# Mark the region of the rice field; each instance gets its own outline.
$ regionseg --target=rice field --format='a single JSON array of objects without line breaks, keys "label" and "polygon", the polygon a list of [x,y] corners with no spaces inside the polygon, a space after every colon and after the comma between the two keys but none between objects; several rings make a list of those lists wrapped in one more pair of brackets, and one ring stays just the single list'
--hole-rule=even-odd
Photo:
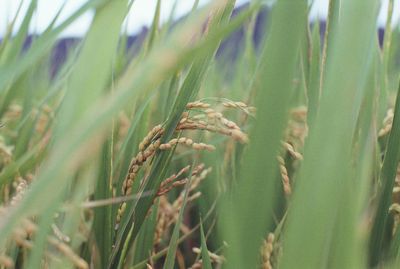
[{"label": "rice field", "polygon": [[[31,0],[26,12],[19,11],[10,21],[0,46],[0,268],[107,268],[112,269],[167,268],[244,268],[281,269],[304,268],[400,268],[400,110],[399,87],[400,27],[392,22],[394,0],[390,0],[383,39],[378,37],[377,20],[381,2],[372,0],[330,0],[328,19],[323,25],[308,18],[313,1],[300,0],[254,1],[233,16],[235,0],[215,0],[201,7],[196,0],[190,13],[176,22],[172,18],[162,23],[160,19],[161,0],[157,2],[151,27],[141,44],[130,46],[125,20],[134,0],[88,0],[68,18],[60,19],[61,10],[43,32],[30,36],[29,27],[33,22],[38,0]],[[54,51],[64,30],[91,9],[95,11],[89,30],[81,40],[70,47],[64,61],[54,63]],[[258,14],[269,9],[260,43],[254,43]],[[239,29],[243,33],[241,43],[225,42]]]}]

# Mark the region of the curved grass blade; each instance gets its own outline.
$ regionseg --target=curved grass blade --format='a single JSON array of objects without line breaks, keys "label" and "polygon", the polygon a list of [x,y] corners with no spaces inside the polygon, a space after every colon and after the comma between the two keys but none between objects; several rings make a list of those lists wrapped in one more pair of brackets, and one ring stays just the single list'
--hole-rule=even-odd
[{"label": "curved grass blade", "polygon": [[31,1],[27,11],[25,15],[21,25],[15,37],[8,44],[8,49],[6,48],[3,56],[7,57],[6,58],[3,63],[3,59],[0,60],[2,65],[6,65],[11,63],[15,61],[17,59],[21,52],[25,41],[26,41],[27,35],[28,37],[29,26],[32,20],[33,15],[37,7],[37,0],[32,0],[34,1]]},{"label": "curved grass blade", "polygon": [[[178,246],[178,242],[181,224],[183,220],[183,216],[185,208],[187,203],[189,192],[190,186],[192,179],[192,170],[191,169],[190,174],[189,179],[187,183],[185,188],[185,192],[183,202],[179,213],[178,218],[175,224],[171,238],[169,244],[166,260],[163,267],[165,269],[172,269],[174,268],[176,252]],[[190,168],[193,169],[193,165],[192,168]]]},{"label": "curved grass blade", "polygon": [[201,242],[201,251],[202,261],[202,265],[204,269],[212,269],[212,266],[211,261],[207,247],[206,240],[204,233],[202,221],[200,218],[200,224]]},{"label": "curved grass blade", "polygon": [[159,201],[156,201],[152,207],[150,214],[143,225],[143,229],[141,229],[135,242],[134,251],[134,255],[133,262],[130,264],[135,264],[143,260],[148,260],[151,255],[153,249],[154,241],[154,235],[156,228],[157,224],[158,208]]},{"label": "curved grass blade", "polygon": [[[6,59],[3,55],[4,50],[8,45],[10,41],[14,28],[17,18],[19,18],[19,15],[21,11],[22,6],[24,2],[24,0],[21,0],[16,11],[14,16],[10,22],[8,22],[6,32],[2,38],[0,45],[0,59]],[[0,66],[3,62],[3,60],[0,60]]]}]

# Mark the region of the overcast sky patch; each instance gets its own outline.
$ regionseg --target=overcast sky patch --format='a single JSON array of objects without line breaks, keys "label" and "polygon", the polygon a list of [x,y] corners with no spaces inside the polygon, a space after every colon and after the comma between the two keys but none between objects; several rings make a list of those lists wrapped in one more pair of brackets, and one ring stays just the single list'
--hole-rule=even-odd
[{"label": "overcast sky patch", "polygon": [[[139,31],[143,26],[147,26],[151,23],[157,1],[155,0],[135,0],[132,8],[126,21],[128,32],[133,34]],[[66,0],[38,0],[38,7],[29,31],[38,33],[42,32],[48,25]],[[19,0],[0,0],[0,36],[3,36],[6,30],[7,24],[15,14],[20,2]],[[62,33],[62,36],[82,36],[87,30],[93,17],[93,12],[88,12],[76,21]],[[312,19],[325,19],[327,14],[328,4],[329,0],[315,0],[310,15]],[[85,2],[85,0],[68,0],[58,20],[59,23],[64,20]],[[180,17],[187,13],[192,7],[194,0],[177,0],[177,7],[175,15],[176,18]],[[163,21],[169,18],[173,4],[176,0],[162,0],[161,19]],[[385,23],[388,5],[388,0],[383,0],[382,8],[379,15],[378,22],[379,25],[384,25]],[[400,0],[395,0],[395,12],[393,18],[393,23],[398,23],[400,12]],[[25,0],[20,14],[24,14],[31,1]],[[237,6],[247,2],[246,0],[238,0]],[[210,0],[200,0],[200,6],[205,4]],[[19,20],[17,22],[18,26],[21,22],[24,16],[19,16]]]}]

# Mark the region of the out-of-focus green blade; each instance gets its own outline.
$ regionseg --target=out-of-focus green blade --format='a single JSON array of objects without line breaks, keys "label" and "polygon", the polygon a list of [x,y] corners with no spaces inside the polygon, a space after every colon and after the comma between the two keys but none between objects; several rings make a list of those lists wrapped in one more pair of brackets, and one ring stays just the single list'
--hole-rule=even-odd
[{"label": "out-of-focus green blade", "polygon": [[386,87],[387,87],[388,81],[388,71],[389,63],[390,51],[392,43],[392,37],[393,33],[392,24],[392,20],[394,8],[394,0],[389,0],[388,3],[388,8],[387,17],[386,21],[384,38],[383,43],[383,58],[384,78]]},{"label": "out-of-focus green blade", "polygon": [[159,31],[159,26],[161,7],[161,0],[157,0],[156,10],[155,11],[152,24],[151,27],[150,32],[146,46],[146,49],[149,50],[151,49],[153,45],[156,40],[158,31]]},{"label": "out-of-focus green blade", "polygon": [[[89,32],[84,46],[79,57],[78,62],[71,77],[67,99],[64,103],[62,110],[57,119],[59,124],[56,129],[52,154],[57,155],[57,150],[70,148],[71,144],[64,144],[68,139],[82,141],[82,138],[70,131],[79,121],[81,115],[85,113],[92,103],[101,96],[104,88],[108,79],[107,75],[110,70],[113,56],[118,42],[120,25],[126,13],[125,7],[126,3],[122,0],[118,0],[103,6],[97,12]],[[6,221],[16,221],[19,217],[18,212],[23,212],[28,209],[32,212],[40,208],[45,209],[48,205],[39,202],[39,207],[32,207],[32,200],[41,200],[44,192],[48,200],[55,202],[62,198],[62,193],[66,190],[68,175],[74,172],[70,170],[64,165],[58,165],[52,166],[50,163],[43,172],[33,184],[29,193],[24,198],[25,202],[21,202],[20,206],[14,211],[9,213],[16,218],[11,217]],[[113,29],[108,32],[108,36],[104,42],[98,43],[98,37],[104,38],[104,28]],[[8,225],[1,221],[0,226],[4,227]],[[50,158],[47,163],[54,161],[56,158]],[[5,232],[2,242],[6,239],[7,232]],[[49,180],[47,176],[52,175],[53,180]],[[54,175],[62,173],[60,177]],[[7,226],[10,230],[13,225]],[[103,57],[97,57],[101,53]],[[43,191],[49,187],[49,191]]]},{"label": "out-of-focus green blade", "polygon": [[307,1],[298,1],[282,0],[277,2],[272,10],[270,26],[267,39],[261,57],[260,65],[257,71],[254,85],[256,92],[257,120],[250,137],[250,146],[247,153],[244,157],[244,162],[239,180],[232,196],[232,201],[228,200],[223,208],[224,219],[220,229],[226,232],[228,245],[229,244],[226,268],[255,268],[257,263],[259,250],[263,238],[268,230],[272,230],[273,212],[273,207],[276,197],[276,187],[277,163],[276,159],[286,122],[293,86],[292,82],[296,65],[298,61],[298,56],[300,41],[303,36],[307,21]]},{"label": "out-of-focus green blade", "polygon": [[371,44],[374,40],[378,4],[374,1],[341,1],[338,25],[334,28],[329,50],[330,54],[327,64],[320,105],[319,113],[313,128],[310,132],[304,154],[304,159],[296,183],[296,187],[290,209],[283,244],[284,253],[280,264],[281,268],[319,268],[323,267],[342,268],[359,268],[362,261],[356,246],[357,230],[355,218],[342,220],[341,216],[356,216],[361,213],[348,208],[348,204],[354,202],[355,197],[351,192],[356,185],[352,180],[352,145],[355,123],[363,96],[369,58],[371,54]]},{"label": "out-of-focus green blade", "polygon": [[57,38],[62,31],[88,10],[99,6],[105,2],[105,0],[90,0],[83,5],[64,21],[57,27],[36,39],[34,43],[26,54],[17,61],[13,61],[6,66],[0,66],[0,92],[4,91],[9,83],[17,79],[27,70],[39,61],[49,50],[55,43]]},{"label": "out-of-focus green blade", "polygon": [[[104,91],[105,87],[111,78],[110,73],[114,56],[118,42],[120,26],[126,14],[126,8],[127,4],[125,0],[117,0],[105,5],[94,18],[93,25],[84,45],[80,56],[73,71],[68,90],[64,98],[62,106],[60,110],[60,118],[55,135],[60,136],[73,124],[76,119],[86,111],[91,101],[100,97]],[[108,42],[102,42],[98,45],[98,39],[104,35],[104,27],[109,27],[110,37],[102,39]],[[100,58],[98,52],[104,51]],[[111,29],[118,32],[113,33]]]},{"label": "out-of-focus green blade", "polygon": [[320,33],[320,29],[319,22],[315,22],[314,27],[312,31],[311,57],[310,69],[309,78],[309,84],[307,94],[308,100],[307,121],[309,125],[312,125],[316,117],[318,112],[318,108],[320,97],[320,68],[321,52]]},{"label": "out-of-focus green blade", "polygon": [[48,236],[51,232],[51,225],[54,218],[54,211],[57,210],[58,203],[54,203],[50,205],[51,209],[47,210],[42,213],[41,218],[38,224],[39,229],[37,234],[35,235],[34,246],[33,251],[31,252],[25,268],[40,268],[43,257],[43,255],[47,248],[47,242]]},{"label": "out-of-focus green blade", "polygon": [[326,22],[326,28],[324,34],[324,39],[322,53],[321,57],[320,80],[320,87],[319,92],[321,93],[323,89],[323,84],[325,79],[325,75],[328,57],[331,46],[331,40],[333,40],[333,36],[334,32],[333,31],[338,22],[338,18],[340,10],[339,9],[341,0],[329,0],[328,13],[327,19]]}]

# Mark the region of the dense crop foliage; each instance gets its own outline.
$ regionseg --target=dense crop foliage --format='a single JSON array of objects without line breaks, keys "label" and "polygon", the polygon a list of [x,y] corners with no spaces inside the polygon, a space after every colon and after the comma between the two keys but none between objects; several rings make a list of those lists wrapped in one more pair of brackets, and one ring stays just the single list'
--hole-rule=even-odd
[{"label": "dense crop foliage", "polygon": [[[43,33],[33,36],[29,47],[26,42],[38,3],[32,0],[26,13],[17,13],[9,22],[9,28],[0,45],[0,241],[0,268],[376,268],[400,268],[400,262],[400,147],[399,50],[400,32],[398,26],[391,24],[393,0],[389,1],[388,17],[383,42],[378,39],[376,24],[380,3],[374,0],[330,1],[326,26],[322,31],[318,22],[310,22],[308,16],[312,1],[300,0],[277,0],[267,6],[255,0],[233,17],[234,0],[215,0],[200,8],[197,0],[191,12],[177,23],[171,20],[160,23],[160,0],[154,13],[153,23],[142,44],[128,48],[128,35],[124,32],[126,17],[134,0],[89,0],[68,18],[61,21],[58,14]],[[54,49],[63,30],[89,10],[96,11],[90,28],[82,40],[70,49],[66,60],[54,66]],[[255,45],[253,36],[260,10],[270,8],[261,44]],[[241,28],[244,35],[233,54],[228,45],[219,50],[220,44]],[[15,22],[20,16],[24,19],[19,26]]]}]

